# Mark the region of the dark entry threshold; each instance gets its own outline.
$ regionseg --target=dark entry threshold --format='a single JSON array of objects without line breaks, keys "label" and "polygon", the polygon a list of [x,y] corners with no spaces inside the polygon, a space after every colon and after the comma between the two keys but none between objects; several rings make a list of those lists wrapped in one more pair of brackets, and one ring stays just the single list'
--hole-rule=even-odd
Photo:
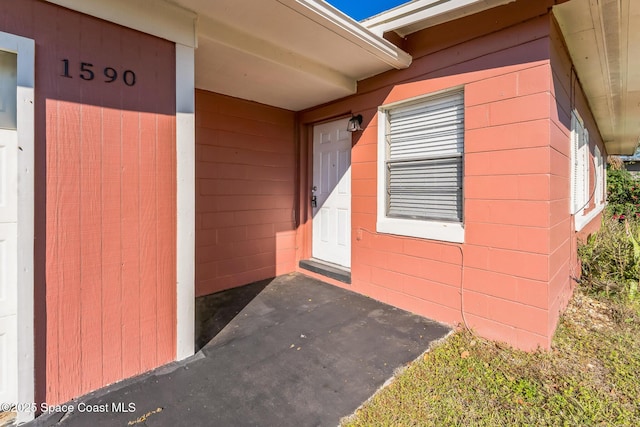
[{"label": "dark entry threshold", "polygon": [[299,267],[339,281],[347,284],[351,284],[351,274],[349,269],[333,264],[312,258],[307,260],[301,260],[299,263]]}]

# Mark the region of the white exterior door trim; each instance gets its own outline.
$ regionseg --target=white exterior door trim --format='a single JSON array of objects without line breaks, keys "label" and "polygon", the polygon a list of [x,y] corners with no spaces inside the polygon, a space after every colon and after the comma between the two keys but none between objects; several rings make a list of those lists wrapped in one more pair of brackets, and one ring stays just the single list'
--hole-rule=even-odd
[{"label": "white exterior door trim", "polygon": [[[34,152],[34,92],[35,70],[35,44],[33,40],[0,31],[0,50],[8,51],[17,54],[17,120],[18,160],[18,212],[17,235],[17,324],[17,365],[18,399],[16,403],[34,402],[34,275]],[[33,419],[34,412],[18,412],[18,423]]]},{"label": "white exterior door trim", "polygon": [[176,313],[176,360],[182,360],[194,354],[195,348],[195,193],[195,85],[195,52],[193,47],[176,44],[176,141],[177,171],[177,201],[176,272],[177,276],[176,291],[177,308]]}]

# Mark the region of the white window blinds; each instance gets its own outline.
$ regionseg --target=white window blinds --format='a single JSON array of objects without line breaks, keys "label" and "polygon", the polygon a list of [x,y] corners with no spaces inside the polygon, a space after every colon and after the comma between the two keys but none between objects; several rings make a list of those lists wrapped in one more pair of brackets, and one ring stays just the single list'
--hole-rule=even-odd
[{"label": "white window blinds", "polygon": [[388,217],[440,220],[462,222],[463,217],[462,200],[464,137],[464,97],[462,91],[455,91],[429,98],[418,103],[387,110],[386,153],[386,182],[387,198],[386,213]]},{"label": "white window blinds", "polygon": [[575,214],[583,211],[587,204],[589,196],[589,134],[577,112],[573,111],[572,116],[572,213]]}]

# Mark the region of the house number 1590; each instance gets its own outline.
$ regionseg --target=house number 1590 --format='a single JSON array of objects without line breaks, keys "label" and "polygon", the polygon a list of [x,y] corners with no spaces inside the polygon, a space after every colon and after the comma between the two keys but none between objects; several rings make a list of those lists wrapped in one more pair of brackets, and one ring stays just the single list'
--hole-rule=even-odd
[{"label": "house number 1590", "polygon": [[[81,61],[78,75],[81,79],[89,81],[96,79],[96,72],[92,63],[82,62]],[[112,83],[118,79],[119,75],[117,70],[112,67],[106,67],[101,70],[102,72],[103,81],[107,83]],[[136,82],[136,74],[131,70],[124,70],[121,77],[126,86],[134,86]],[[63,59],[62,61],[64,65],[62,77],[73,78],[70,72],[68,59]]]}]

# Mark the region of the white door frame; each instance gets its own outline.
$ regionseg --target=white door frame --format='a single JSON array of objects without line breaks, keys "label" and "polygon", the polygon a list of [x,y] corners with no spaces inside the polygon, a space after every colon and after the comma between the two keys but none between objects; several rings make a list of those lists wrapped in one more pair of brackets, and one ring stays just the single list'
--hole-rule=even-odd
[{"label": "white door frame", "polygon": [[[34,40],[11,34],[0,32],[0,50],[11,52],[17,54],[17,113],[18,169],[17,280],[17,341],[18,353],[17,364],[18,386],[18,401],[13,403],[34,403],[35,386],[34,355],[34,190],[34,94],[35,68],[35,45]],[[18,414],[18,423],[33,419],[35,413],[24,410]]]},{"label": "white door frame", "polygon": [[177,224],[176,233],[176,279],[176,360],[182,360],[194,354],[195,348],[195,197],[196,193],[195,174],[195,53],[194,47],[176,44],[176,174],[177,178],[176,205]]}]

